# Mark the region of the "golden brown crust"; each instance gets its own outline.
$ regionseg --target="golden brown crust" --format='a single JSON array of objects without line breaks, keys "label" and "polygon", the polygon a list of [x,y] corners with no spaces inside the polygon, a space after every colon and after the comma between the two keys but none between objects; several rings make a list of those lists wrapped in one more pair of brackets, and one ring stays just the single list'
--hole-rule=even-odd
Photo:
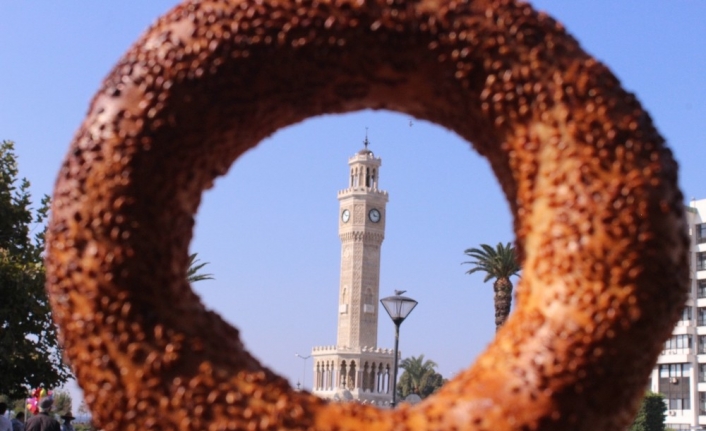
[{"label": "golden brown crust", "polygon": [[[684,302],[687,279],[687,245],[681,195],[676,184],[676,164],[648,116],[605,67],[586,54],[555,20],[513,1],[296,0],[220,1],[187,1],[160,19],[123,57],[101,87],[61,169],[55,191],[47,261],[48,287],[66,351],[97,423],[106,430],[306,429],[329,430],[620,430],[628,424],[647,375]],[[366,108],[396,110],[443,125],[464,137],[488,158],[509,200],[524,264],[516,311],[477,363],[420,405],[386,411],[363,405],[328,404],[311,395],[297,392],[246,352],[235,329],[204,308],[185,281],[188,246],[201,193],[245,151],[279,128],[316,115],[351,111]]]}]

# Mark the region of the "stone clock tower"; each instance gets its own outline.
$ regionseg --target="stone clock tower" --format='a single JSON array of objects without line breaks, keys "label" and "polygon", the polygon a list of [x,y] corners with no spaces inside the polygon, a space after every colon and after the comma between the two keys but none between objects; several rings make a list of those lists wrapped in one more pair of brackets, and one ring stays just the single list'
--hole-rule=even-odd
[{"label": "stone clock tower", "polygon": [[385,235],[387,192],[379,189],[379,178],[382,162],[368,147],[369,143],[366,136],[364,148],[349,159],[348,188],[338,192],[339,205],[338,230],[341,243],[341,263],[338,306],[337,346],[315,347],[312,352],[314,371],[313,393],[321,397],[343,401],[354,401],[379,405],[389,405],[392,395],[390,386],[393,357],[392,349],[381,349],[377,347],[377,334],[379,307],[380,250]]},{"label": "stone clock tower", "polygon": [[387,192],[378,189],[378,182],[381,159],[376,157],[367,147],[368,143],[366,138],[365,148],[349,159],[349,187],[337,193],[340,204],[339,235],[342,243],[337,344],[350,347],[377,346],[377,337],[380,265],[380,248],[383,240],[386,219],[385,208],[388,198]]}]

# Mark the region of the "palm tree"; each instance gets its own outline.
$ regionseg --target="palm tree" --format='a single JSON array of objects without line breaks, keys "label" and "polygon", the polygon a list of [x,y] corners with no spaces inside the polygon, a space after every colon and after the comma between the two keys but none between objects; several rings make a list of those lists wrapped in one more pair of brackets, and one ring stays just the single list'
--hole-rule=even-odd
[{"label": "palm tree", "polygon": [[425,398],[442,386],[445,381],[441,375],[436,373],[435,369],[438,365],[433,361],[424,359],[424,354],[417,357],[404,358],[399,367],[405,370],[401,377],[397,387],[397,391],[401,398],[405,398],[409,395],[415,393],[422,398]]},{"label": "palm tree", "polygon": [[197,258],[197,253],[189,254],[189,263],[187,271],[187,279],[189,283],[193,283],[199,281],[206,280],[210,280],[214,279],[212,274],[202,274],[198,272],[209,262],[200,263],[196,263],[200,261]]},{"label": "palm tree", "polygon": [[496,279],[493,284],[494,294],[495,316],[496,332],[504,324],[510,312],[511,306],[513,285],[509,278],[517,274],[521,270],[514,247],[509,242],[505,245],[499,242],[495,249],[486,244],[481,244],[481,249],[475,248],[470,248],[464,251],[465,254],[475,259],[475,261],[463,262],[465,264],[470,264],[475,266],[466,273],[471,274],[477,271],[482,271],[486,272],[485,282],[491,279]]}]

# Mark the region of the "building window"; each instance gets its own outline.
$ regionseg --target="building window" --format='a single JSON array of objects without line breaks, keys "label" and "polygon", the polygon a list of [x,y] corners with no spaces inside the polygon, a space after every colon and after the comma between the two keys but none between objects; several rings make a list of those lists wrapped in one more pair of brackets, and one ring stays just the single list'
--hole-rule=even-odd
[{"label": "building window", "polygon": [[700,253],[696,253],[696,269],[697,271],[701,271],[706,270],[706,252],[698,252]]},{"label": "building window", "polygon": [[706,393],[704,392],[699,392],[699,415],[706,415]]},{"label": "building window", "polygon": [[706,243],[706,223],[704,223],[696,225],[696,242],[700,244],[701,243]]},{"label": "building window", "polygon": [[672,410],[689,410],[690,408],[690,400],[687,396],[687,398],[683,398],[669,399],[669,409]]},{"label": "building window", "polygon": [[706,326],[706,307],[699,307],[697,310],[697,325],[700,326]]},{"label": "building window", "polygon": [[699,342],[698,349],[698,354],[706,354],[706,336],[702,335],[698,335],[698,344]]},{"label": "building window", "polygon": [[706,280],[697,280],[697,297],[700,298],[706,298]]},{"label": "building window", "polygon": [[699,364],[699,382],[706,382],[706,364]]},{"label": "building window", "polygon": [[[683,334],[681,335],[673,335],[665,344],[664,353],[669,354],[685,354],[689,353],[692,346],[692,342],[691,335],[687,334]],[[704,343],[706,343],[706,336],[704,336]],[[704,350],[706,353],[706,345],[704,345]]]},{"label": "building window", "polygon": [[691,409],[690,400],[690,387],[691,365],[688,363],[678,363],[676,364],[663,364],[659,366],[659,379],[658,384],[659,388],[659,392],[663,394],[669,410],[687,410]]},{"label": "building window", "polygon": [[681,321],[691,321],[692,317],[692,307],[690,306],[686,306],[683,310],[682,314]]},{"label": "building window", "polygon": [[674,379],[678,379],[684,377],[690,377],[691,372],[691,364],[687,363],[676,363],[672,364],[663,364],[659,366],[659,379],[672,379],[671,383],[675,383]]},{"label": "building window", "polygon": [[681,424],[669,423],[666,427],[665,429],[668,429],[676,431],[689,431],[695,429],[689,424]]},{"label": "building window", "polygon": [[670,377],[690,377],[691,371],[691,364],[687,363],[683,364],[670,364]]},{"label": "building window", "polygon": [[669,366],[667,365],[661,365],[659,368],[659,377],[660,379],[665,378],[669,378]]}]

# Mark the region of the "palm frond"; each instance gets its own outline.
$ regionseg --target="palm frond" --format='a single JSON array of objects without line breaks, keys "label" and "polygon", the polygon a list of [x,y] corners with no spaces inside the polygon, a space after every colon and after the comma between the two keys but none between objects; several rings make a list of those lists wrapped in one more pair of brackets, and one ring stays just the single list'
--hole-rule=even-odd
[{"label": "palm frond", "polygon": [[197,253],[189,254],[189,263],[187,271],[187,279],[189,283],[192,283],[205,280],[210,280],[214,279],[213,274],[203,274],[199,273],[203,267],[205,267],[209,262],[196,263],[200,261],[197,258]]},{"label": "palm frond", "polygon": [[498,243],[498,245],[494,248],[486,244],[481,244],[480,248],[470,248],[465,250],[464,253],[476,260],[463,262],[462,264],[469,264],[474,266],[465,273],[470,274],[480,271],[486,272],[484,283],[494,278],[508,278],[519,273],[521,269],[517,260],[517,256],[514,248],[509,242],[505,245]]}]

